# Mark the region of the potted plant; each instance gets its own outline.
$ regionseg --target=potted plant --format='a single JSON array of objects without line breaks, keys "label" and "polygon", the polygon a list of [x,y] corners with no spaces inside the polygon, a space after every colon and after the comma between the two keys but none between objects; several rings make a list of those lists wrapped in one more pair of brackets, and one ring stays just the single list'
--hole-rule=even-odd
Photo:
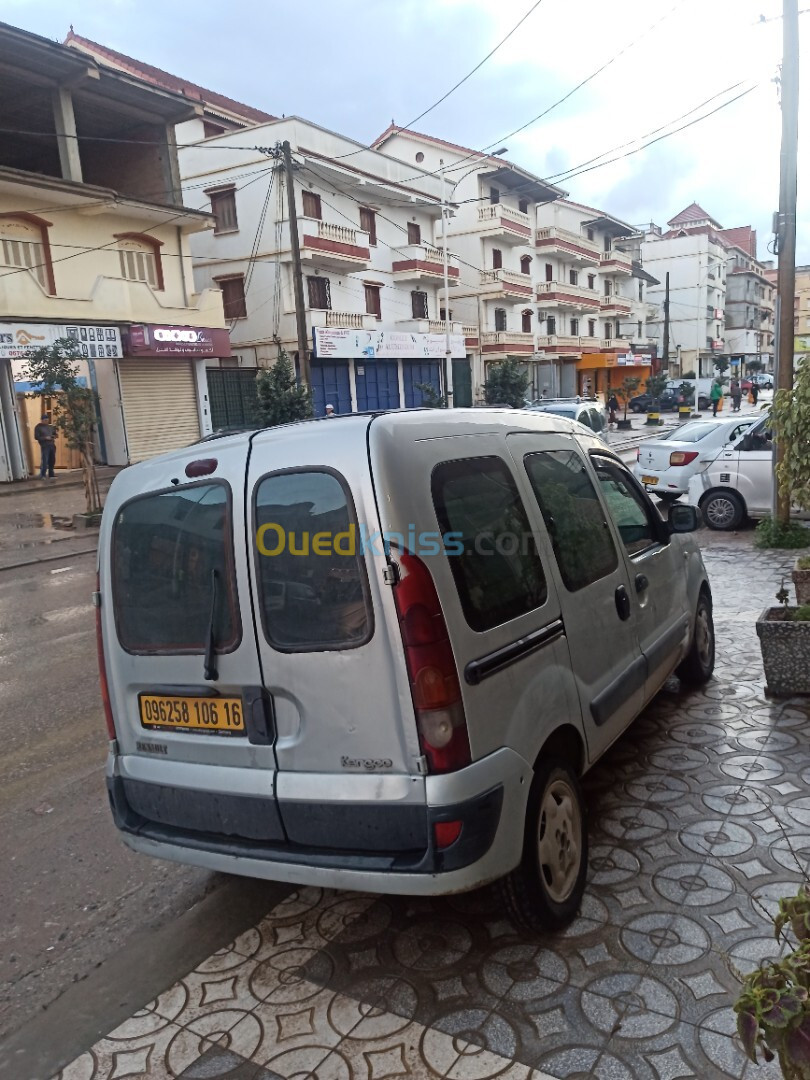
[{"label": "potted plant", "polygon": [[616,395],[623,404],[624,412],[623,419],[617,421],[617,429],[627,430],[631,428],[631,422],[627,416],[628,403],[630,399],[635,393],[639,386],[641,381],[640,377],[626,376],[621,384],[617,387],[613,388]]},{"label": "potted plant", "polygon": [[666,387],[668,379],[666,372],[658,372],[649,376],[646,381],[646,390],[651,396],[653,400],[650,409],[648,410],[646,424],[649,426],[660,426],[660,396]]},{"label": "potted plant", "polygon": [[[745,1052],[754,1063],[758,1063],[758,1051],[766,1062],[777,1060],[785,1080],[808,1080],[810,1076],[810,1003],[808,991],[810,984],[810,888],[805,882],[794,897],[780,899],[778,913],[774,921],[775,937],[785,943],[789,950],[780,960],[765,963],[742,979],[742,989],[734,1006],[737,1017],[737,1027]],[[788,925],[793,937],[784,932]]]},{"label": "potted plant", "polygon": [[[692,415],[692,409],[694,402],[694,386],[691,382],[683,381],[678,388],[679,396],[678,414],[680,421],[685,421],[690,419]],[[688,373],[684,376],[684,380],[690,377],[692,373]]]},{"label": "potted plant", "polygon": [[792,578],[796,592],[797,604],[801,606],[806,605],[810,605],[810,556],[801,556],[796,560],[792,574]]},{"label": "potted plant", "polygon": [[783,583],[776,596],[782,607],[767,607],[755,624],[760,643],[766,680],[766,693],[772,696],[810,695],[810,605],[788,606],[789,594]]}]

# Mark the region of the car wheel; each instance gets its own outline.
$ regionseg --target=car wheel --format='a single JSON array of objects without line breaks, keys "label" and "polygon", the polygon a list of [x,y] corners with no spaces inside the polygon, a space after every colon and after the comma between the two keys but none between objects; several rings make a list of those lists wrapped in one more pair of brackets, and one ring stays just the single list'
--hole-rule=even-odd
[{"label": "car wheel", "polygon": [[675,672],[684,683],[697,686],[706,683],[711,677],[714,669],[715,655],[715,637],[711,601],[706,591],[701,591],[698,601],[694,622],[692,640],[689,651]]},{"label": "car wheel", "polygon": [[699,397],[698,402],[698,410],[707,410],[710,406],[710,399],[703,397]]},{"label": "car wheel", "polygon": [[660,492],[655,491],[654,493],[658,499],[668,504],[671,504],[677,501],[682,493]]},{"label": "car wheel", "polygon": [[729,491],[717,491],[704,498],[700,503],[700,507],[708,527],[713,530],[726,531],[733,530],[739,526],[745,515],[745,508],[741,499],[736,493]]},{"label": "car wheel", "polygon": [[531,932],[561,929],[576,916],[584,892],[587,867],[588,842],[584,801],[578,779],[570,765],[560,759],[551,758],[541,761],[536,769],[529,796],[521,864],[499,883],[502,901],[515,925]]}]

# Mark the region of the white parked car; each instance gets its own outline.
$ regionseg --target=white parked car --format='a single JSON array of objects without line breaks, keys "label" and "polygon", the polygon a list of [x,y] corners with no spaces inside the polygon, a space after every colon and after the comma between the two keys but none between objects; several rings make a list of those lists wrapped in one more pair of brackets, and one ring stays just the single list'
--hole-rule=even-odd
[{"label": "white parked car", "polygon": [[605,436],[608,426],[607,413],[603,404],[595,399],[591,398],[555,398],[551,399],[541,399],[527,407],[530,411],[543,412],[573,420],[583,425],[599,437],[603,442],[608,443]]},{"label": "white parked car", "polygon": [[737,416],[693,421],[642,444],[637,451],[637,460],[633,471],[647,490],[663,500],[675,500],[688,490],[691,478],[705,469],[721,448],[738,440],[756,421],[756,415]]},{"label": "white parked car", "polygon": [[[688,503],[699,507],[709,528],[717,530],[734,530],[747,518],[758,519],[771,514],[773,501],[773,446],[767,414],[758,419],[754,425],[732,445],[719,449],[711,463],[690,481],[688,492]],[[792,515],[799,518],[807,518],[807,514],[794,508]]]}]

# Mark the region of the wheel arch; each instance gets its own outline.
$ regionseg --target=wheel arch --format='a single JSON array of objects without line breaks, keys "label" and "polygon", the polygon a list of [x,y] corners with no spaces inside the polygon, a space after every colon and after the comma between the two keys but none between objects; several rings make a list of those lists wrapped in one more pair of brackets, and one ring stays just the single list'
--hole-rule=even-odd
[{"label": "wheel arch", "polygon": [[712,495],[719,494],[725,494],[730,495],[738,499],[742,505],[744,514],[748,516],[747,504],[745,499],[741,492],[737,489],[721,485],[715,485],[704,492],[700,497],[698,507],[702,510],[706,500]]},{"label": "wheel arch", "polygon": [[577,776],[582,776],[586,767],[587,757],[584,738],[581,732],[572,724],[566,723],[556,728],[547,738],[543,744],[533,764],[535,771],[540,760],[546,757],[556,757],[568,762],[574,769]]}]

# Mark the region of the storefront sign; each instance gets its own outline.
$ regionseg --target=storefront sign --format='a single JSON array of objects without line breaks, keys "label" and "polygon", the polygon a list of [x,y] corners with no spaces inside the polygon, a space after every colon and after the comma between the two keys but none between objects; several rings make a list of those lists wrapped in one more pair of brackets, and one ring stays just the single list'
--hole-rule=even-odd
[{"label": "storefront sign", "polygon": [[[385,331],[368,331],[338,328],[316,328],[314,330],[314,344],[315,354],[319,359],[333,358],[337,359],[350,358],[371,360],[382,359],[443,359],[446,354],[446,339],[444,334],[432,334]],[[449,338],[452,358],[466,358],[465,336],[452,334]]]},{"label": "storefront sign", "polygon": [[133,324],[125,334],[125,343],[127,355],[148,357],[170,357],[183,356],[191,358],[218,357],[229,357],[231,353],[229,335],[226,329],[144,324]]},{"label": "storefront sign", "polygon": [[651,355],[645,354],[623,353],[625,354],[617,354],[616,360],[617,366],[651,366],[652,360]]},{"label": "storefront sign", "polygon": [[50,346],[59,339],[70,338],[77,342],[83,357],[117,359],[123,356],[120,329],[114,326],[99,325],[20,323],[0,323],[0,359],[15,359],[24,358],[34,349]]}]

